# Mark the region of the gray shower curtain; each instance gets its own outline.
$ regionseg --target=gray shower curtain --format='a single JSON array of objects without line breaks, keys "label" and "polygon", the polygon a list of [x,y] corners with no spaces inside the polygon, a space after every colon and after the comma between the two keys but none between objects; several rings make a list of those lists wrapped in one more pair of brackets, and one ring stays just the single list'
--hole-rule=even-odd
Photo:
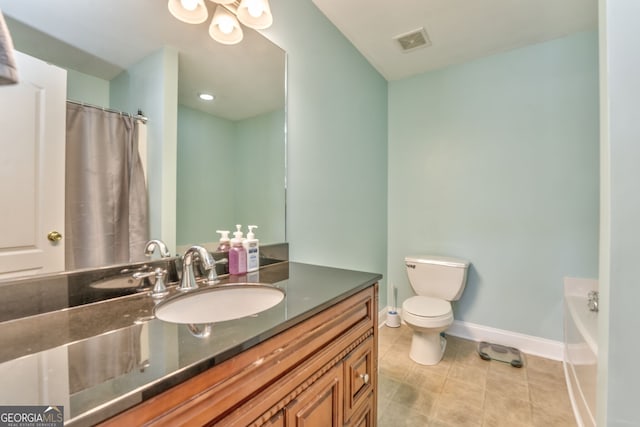
[{"label": "gray shower curtain", "polygon": [[147,191],[144,175],[138,149],[137,124],[134,118],[92,107],[67,102],[66,146],[65,259],[66,269],[86,268],[130,262],[144,259],[144,246],[149,237]]}]

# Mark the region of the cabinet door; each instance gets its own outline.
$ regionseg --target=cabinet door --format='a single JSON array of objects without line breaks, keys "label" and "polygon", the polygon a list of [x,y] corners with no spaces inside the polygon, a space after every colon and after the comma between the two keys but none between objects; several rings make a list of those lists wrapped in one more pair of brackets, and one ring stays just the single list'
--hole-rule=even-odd
[{"label": "cabinet door", "polygon": [[49,241],[47,235],[54,230],[64,236],[65,158],[65,127],[66,71],[32,57],[16,52],[16,60],[20,77],[20,84],[0,87],[0,204],[1,208],[0,239],[0,278],[5,278],[59,271],[64,270],[64,241]]},{"label": "cabinet door", "polygon": [[344,409],[345,423],[349,420],[361,403],[369,397],[374,390],[375,384],[374,344],[374,340],[371,336],[363,342],[344,359],[345,379],[345,396]]},{"label": "cabinet door", "polygon": [[265,427],[285,427],[285,417],[284,412],[285,411],[281,410],[264,424]]},{"label": "cabinet door", "polygon": [[342,415],[343,369],[342,364],[338,364],[322,376],[312,385],[287,406],[286,411],[286,427],[336,427],[342,425]]},{"label": "cabinet door", "polygon": [[350,421],[347,425],[349,427],[372,427],[376,425],[376,422],[374,422],[375,414],[373,400],[373,394],[370,394],[363,405],[356,410]]}]

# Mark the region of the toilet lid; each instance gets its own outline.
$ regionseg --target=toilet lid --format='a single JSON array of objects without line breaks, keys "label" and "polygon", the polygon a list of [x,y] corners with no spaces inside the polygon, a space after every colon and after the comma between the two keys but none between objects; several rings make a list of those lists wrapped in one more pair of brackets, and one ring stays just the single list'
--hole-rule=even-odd
[{"label": "toilet lid", "polygon": [[438,298],[423,296],[415,296],[406,300],[403,304],[403,309],[416,316],[429,317],[437,317],[446,315],[451,312],[451,305],[448,301]]}]

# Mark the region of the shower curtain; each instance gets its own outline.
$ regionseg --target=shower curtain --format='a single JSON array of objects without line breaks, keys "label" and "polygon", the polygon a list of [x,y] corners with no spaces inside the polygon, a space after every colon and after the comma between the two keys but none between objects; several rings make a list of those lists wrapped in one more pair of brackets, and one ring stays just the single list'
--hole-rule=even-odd
[{"label": "shower curtain", "polygon": [[144,259],[144,245],[149,240],[147,189],[138,148],[138,127],[144,125],[134,118],[90,106],[75,104],[68,101],[67,108],[65,224],[66,229],[65,264],[67,270],[125,263]]}]

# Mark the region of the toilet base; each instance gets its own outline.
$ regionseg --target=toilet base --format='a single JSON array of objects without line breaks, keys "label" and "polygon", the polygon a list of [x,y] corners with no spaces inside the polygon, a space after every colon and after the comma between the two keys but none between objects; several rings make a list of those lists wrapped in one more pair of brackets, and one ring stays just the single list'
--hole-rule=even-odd
[{"label": "toilet base", "polygon": [[446,348],[446,339],[440,335],[439,331],[426,333],[424,332],[414,330],[409,357],[418,364],[427,365],[435,365],[439,363],[442,358]]}]

